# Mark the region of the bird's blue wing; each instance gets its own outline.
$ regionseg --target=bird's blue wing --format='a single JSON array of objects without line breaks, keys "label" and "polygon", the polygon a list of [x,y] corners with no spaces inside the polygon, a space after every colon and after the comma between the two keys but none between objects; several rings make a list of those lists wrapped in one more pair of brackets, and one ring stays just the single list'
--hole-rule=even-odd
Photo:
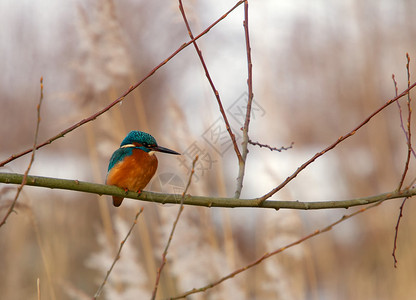
[{"label": "bird's blue wing", "polygon": [[126,147],[128,148],[120,148],[114,152],[111,158],[109,163],[108,170],[109,171],[119,162],[123,160],[126,156],[128,156],[132,155],[133,149],[130,147]]}]

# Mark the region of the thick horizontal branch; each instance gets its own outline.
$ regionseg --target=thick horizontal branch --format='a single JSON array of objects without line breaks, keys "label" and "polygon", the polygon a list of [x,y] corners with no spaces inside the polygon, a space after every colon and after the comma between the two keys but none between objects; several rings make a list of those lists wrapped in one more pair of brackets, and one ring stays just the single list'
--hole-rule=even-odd
[{"label": "thick horizontal branch", "polygon": [[[398,198],[409,197],[416,195],[416,188],[381,194],[373,196],[346,200],[334,201],[319,201],[311,202],[289,201],[268,200],[259,204],[259,198],[248,199],[226,198],[187,195],[182,203],[185,205],[189,205],[211,207],[226,207],[230,208],[241,207],[283,209],[315,210],[320,209],[343,208],[364,205],[386,200]],[[131,191],[126,192],[118,187],[75,180],[61,179],[37,176],[27,176],[27,180],[26,185],[55,189],[70,190],[103,195],[121,196],[127,198],[164,204],[180,204],[182,195],[177,194],[166,194],[143,191],[141,194]],[[23,174],[7,173],[0,173],[0,182],[8,184],[21,184],[23,178]]]}]

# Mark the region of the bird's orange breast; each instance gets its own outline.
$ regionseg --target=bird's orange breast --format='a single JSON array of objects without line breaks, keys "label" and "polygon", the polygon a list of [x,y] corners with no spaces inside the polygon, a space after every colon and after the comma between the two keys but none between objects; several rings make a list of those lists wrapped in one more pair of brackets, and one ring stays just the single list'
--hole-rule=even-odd
[{"label": "bird's orange breast", "polygon": [[109,185],[114,185],[124,189],[127,189],[133,191],[142,191],[154,175],[158,165],[158,160],[154,154],[150,154],[140,149],[133,149],[132,155],[126,157],[115,165],[113,167],[109,172],[107,176],[106,183]]}]

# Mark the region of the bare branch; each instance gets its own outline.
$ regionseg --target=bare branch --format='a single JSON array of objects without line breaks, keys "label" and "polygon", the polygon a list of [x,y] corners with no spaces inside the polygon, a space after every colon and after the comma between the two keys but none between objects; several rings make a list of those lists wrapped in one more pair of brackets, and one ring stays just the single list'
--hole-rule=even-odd
[{"label": "bare branch", "polygon": [[37,119],[35,132],[34,137],[34,143],[32,149],[32,155],[28,166],[25,172],[20,185],[17,190],[15,197],[6,214],[3,218],[3,219],[0,223],[0,227],[2,227],[6,222],[8,218],[13,211],[18,199],[21,192],[23,188],[26,183],[28,174],[30,170],[34,160],[37,141],[39,131],[39,127],[41,119],[40,115],[40,111],[43,99],[43,77],[41,77],[40,82],[40,97],[39,102],[37,106]]},{"label": "bare branch", "polygon": [[128,95],[150,77],[159,69],[185,48],[200,38],[207,33],[216,25],[230,14],[234,10],[245,1],[238,1],[234,6],[197,36],[188,42],[183,44],[167,58],[164,60],[147,74],[146,76],[134,85],[129,88],[124,94],[115,100],[109,105],[99,111],[91,116],[87,118],[82,120],[42,143],[35,146],[35,148],[31,148],[19,153],[11,155],[9,158],[1,162],[0,163],[0,167],[1,167],[14,160],[33,151],[33,149],[38,149],[52,143],[56,140],[63,137],[67,134],[71,132],[81,126],[89,122],[94,120],[101,115],[123,100]]},{"label": "bare branch", "polygon": [[239,173],[237,179],[237,185],[234,198],[239,198],[242,190],[246,164],[245,164],[248,153],[248,146],[249,138],[248,133],[251,114],[251,110],[253,98],[252,71],[251,50],[249,34],[248,15],[248,1],[246,0],[244,3],[244,19],[243,24],[245,35],[246,46],[246,50],[248,73],[247,86],[248,84],[248,97],[245,120],[243,128],[242,154],[242,158],[239,162]]},{"label": "bare branch", "polygon": [[93,299],[97,299],[101,294],[104,287],[116,263],[120,258],[120,255],[123,247],[131,233],[133,229],[137,223],[138,218],[143,211],[143,206],[136,214],[132,224],[128,232],[125,237],[121,242],[117,253],[113,261],[111,266],[107,272],[105,277],[102,283],[96,292],[93,298]]},{"label": "bare branch", "polygon": [[[410,93],[408,93],[407,96],[408,115],[407,124],[407,132],[405,129],[405,137],[406,135],[408,149],[407,150],[407,155],[404,168],[401,179],[398,188],[399,191],[402,188],[408,169],[412,152],[411,135],[411,116],[412,112],[411,105],[411,100]],[[408,89],[410,85],[410,57],[408,53],[406,53],[407,62],[406,67],[407,71],[408,83]]]},{"label": "bare branch", "polygon": [[[396,102],[396,103],[399,110],[400,124],[400,126],[405,136],[407,141],[409,140],[408,134],[404,126],[403,119],[402,111],[401,106],[399,101]],[[397,97],[398,91],[398,87],[396,79],[394,74],[392,74],[392,79],[394,83],[395,90],[395,94]],[[414,157],[416,158],[416,153],[412,147],[412,152]]]},{"label": "bare branch", "polygon": [[283,146],[279,148],[273,147],[269,145],[265,144],[262,144],[258,142],[254,142],[250,140],[249,139],[248,143],[252,145],[259,146],[260,148],[264,147],[267,148],[271,151],[277,151],[279,152],[293,148],[294,142],[291,142],[290,146],[286,147]]},{"label": "bare branch", "polygon": [[192,294],[203,292],[214,287],[227,280],[232,278],[248,269],[253,267],[259,264],[268,258],[284,251],[287,249],[299,244],[305,241],[323,233],[332,230],[333,227],[343,222],[348,219],[366,211],[379,205],[381,202],[369,206],[361,209],[351,214],[342,216],[338,221],[334,222],[327,226],[321,229],[316,230],[312,233],[302,238],[276,250],[272,252],[265,253],[264,255],[253,262],[243,267],[238,269],[214,282],[211,283],[200,288],[195,288],[189,291],[177,296],[170,298],[171,300],[176,299],[184,298]]},{"label": "bare branch", "polygon": [[[402,111],[399,103],[398,102],[400,116],[401,126],[405,135],[407,142],[407,155],[403,172],[397,189],[400,190],[402,187],[407,174],[411,157],[412,152],[414,153],[411,142],[411,115],[412,113],[410,92],[407,95],[407,103],[408,113],[407,126],[407,130],[404,128],[402,115]],[[405,203],[408,198],[404,198],[404,199],[400,207],[400,210],[395,229],[395,233],[393,249],[392,255],[394,260],[394,267],[397,268],[397,264],[398,262],[396,257],[397,243],[400,222],[403,216],[403,211]],[[407,81],[407,86],[410,87],[410,57],[408,53],[406,53],[407,63],[406,65],[408,82]],[[395,87],[396,94],[397,96],[397,83],[393,75],[393,79]]]},{"label": "bare branch", "polygon": [[154,289],[151,300],[152,299],[154,300],[156,297],[158,286],[160,279],[161,273],[165,264],[166,264],[166,258],[170,244],[172,240],[177,224],[184,207],[183,204],[187,192],[191,183],[192,177],[195,171],[195,166],[197,159],[198,161],[198,156],[196,156],[194,160],[193,160],[191,172],[186,186],[185,189],[182,194],[180,206],[175,220],[172,227],[168,240],[163,253],[162,255],[162,259],[161,264],[157,272],[155,286],[154,285]]},{"label": "bare branch", "polygon": [[[195,48],[204,70],[209,83],[213,91],[217,101],[220,111],[225,123],[227,132],[229,133],[231,140],[239,162],[241,163],[242,159],[240,151],[237,144],[235,136],[229,124],[229,122],[224,109],[222,103],[218,90],[216,88],[210,75],[201,51],[198,46],[194,38],[189,24],[182,4],[182,0],[179,0],[179,7],[190,37]],[[243,1],[239,1],[242,3]]]},{"label": "bare branch", "polygon": [[[396,198],[411,197],[416,195],[416,188],[409,188],[368,197],[334,201],[315,201],[311,202],[270,200],[259,203],[260,198],[245,199],[227,198],[200,196],[187,196],[184,200],[183,205],[189,205],[211,207],[223,207],[227,208],[242,207],[264,208],[277,209],[288,209],[309,210],[343,208],[348,208],[354,206],[359,206]],[[181,195],[173,194],[166,194],[142,191],[141,195],[132,191],[125,192],[124,190],[114,186],[92,183],[75,180],[60,179],[28,175],[26,185],[58,189],[78,191],[102,195],[109,195],[120,196],[127,198],[164,204],[180,204]],[[0,173],[0,182],[12,184],[21,184],[23,178],[23,174],[5,173]]]},{"label": "bare branch", "polygon": [[397,243],[399,228],[400,222],[403,216],[403,209],[407,199],[409,198],[406,198],[408,197],[404,198],[402,204],[401,203],[399,214],[396,225],[395,230],[394,242],[392,255],[394,260],[394,267],[397,268],[397,264],[398,262],[396,256]]},{"label": "bare branch", "polygon": [[355,128],[345,135],[340,137],[332,144],[320,152],[316,153],[313,157],[301,165],[297,170],[278,186],[260,198],[259,199],[259,204],[261,204],[273,195],[284,187],[298,175],[302,171],[309,165],[315,161],[318,158],[334,148],[342,142],[348,138],[352,136],[360,129],[365,125],[375,116],[387,107],[409,93],[411,89],[416,86],[416,82],[411,85],[404,91],[400,94],[387,102],[371,114]]}]

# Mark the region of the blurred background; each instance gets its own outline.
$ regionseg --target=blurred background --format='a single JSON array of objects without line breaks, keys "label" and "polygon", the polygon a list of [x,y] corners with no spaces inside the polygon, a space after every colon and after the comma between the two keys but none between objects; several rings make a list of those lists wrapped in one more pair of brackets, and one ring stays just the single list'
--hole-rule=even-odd
[{"label": "blurred background", "polygon": [[[268,192],[296,170],[298,166],[348,132],[395,94],[392,77],[395,73],[400,92],[407,87],[406,52],[416,60],[416,2],[407,0],[269,1],[250,1],[249,20],[253,67],[254,103],[249,135],[251,139],[275,147],[294,145],[292,149],[278,153],[250,145],[242,198],[258,197]],[[32,146],[40,91],[39,78],[44,77],[44,97],[39,137],[41,142],[105,107],[151,71],[189,38],[176,1],[54,1],[0,0],[0,119],[0,161]],[[161,205],[125,199],[121,208],[113,208],[109,197],[25,186],[14,213],[0,230],[0,289],[2,299],[36,299],[38,278],[43,299],[91,299],[103,279],[138,209],[145,208],[106,285],[102,299],[150,299],[162,253],[178,209],[176,205]],[[146,190],[181,194],[188,177],[193,156],[200,155],[190,191],[193,195],[234,196],[238,166],[215,100],[194,48],[190,46],[182,51],[115,107],[95,120],[36,152],[31,174],[104,183],[110,155],[130,130],[151,132],[160,145],[182,152],[181,158],[160,154],[158,171]],[[392,248],[401,200],[393,200],[347,221],[328,232],[283,252],[211,290],[189,298],[196,299],[416,299],[415,217],[415,205],[411,199],[406,203],[398,237],[398,269],[393,267]],[[158,300],[210,283],[273,250],[292,242],[356,210],[303,211],[248,209],[213,209],[187,206],[180,219],[161,279]],[[272,199],[308,201],[341,200],[384,193],[397,188],[405,162],[407,148],[397,105],[392,104],[352,137],[311,165]],[[239,144],[247,96],[247,69],[243,25],[244,12],[242,4],[198,42]],[[228,1],[183,1],[194,35],[198,34],[236,3]],[[16,192],[16,186],[0,184],[0,214],[5,214]],[[1,168],[1,172],[25,173],[30,156],[25,156]],[[415,178],[415,168],[412,162],[405,187]],[[401,102],[405,125],[407,118],[407,105],[404,97]],[[413,77],[416,71],[412,60],[410,70]]]}]

